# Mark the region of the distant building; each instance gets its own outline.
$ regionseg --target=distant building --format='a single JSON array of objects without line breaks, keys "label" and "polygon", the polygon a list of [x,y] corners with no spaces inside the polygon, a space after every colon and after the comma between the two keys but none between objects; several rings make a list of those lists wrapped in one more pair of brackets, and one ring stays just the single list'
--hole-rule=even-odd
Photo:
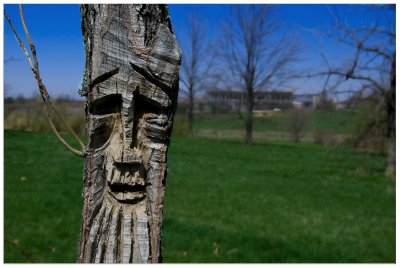
[{"label": "distant building", "polygon": [[[247,98],[247,94],[242,91],[214,90],[210,90],[207,92],[208,96],[208,106],[212,107],[218,111],[231,111],[246,110]],[[276,90],[274,91],[262,91],[254,93],[254,105],[253,110],[263,110],[286,109],[292,107],[293,97],[293,90]]]},{"label": "distant building", "polygon": [[316,108],[321,101],[321,94],[295,94],[293,98],[293,106],[297,108]]},{"label": "distant building", "polygon": [[[211,108],[207,99],[208,98],[202,97],[197,97],[194,99],[193,106],[193,112],[196,113],[209,113],[211,112]],[[180,98],[182,99],[178,99],[178,112],[185,113],[187,113],[189,108],[189,101],[188,99]]]}]

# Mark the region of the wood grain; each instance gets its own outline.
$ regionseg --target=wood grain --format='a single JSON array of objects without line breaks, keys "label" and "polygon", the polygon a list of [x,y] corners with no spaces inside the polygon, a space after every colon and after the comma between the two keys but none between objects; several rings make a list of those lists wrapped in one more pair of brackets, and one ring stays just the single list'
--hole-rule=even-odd
[{"label": "wood grain", "polygon": [[152,263],[161,261],[161,241],[163,206],[165,183],[167,175],[167,154],[176,106],[178,90],[178,76],[181,59],[181,51],[172,30],[166,5],[81,5],[82,30],[85,47],[86,63],[81,94],[86,97],[86,106],[88,137],[87,155],[85,160],[82,223],[78,254],[78,261],[86,263]]}]

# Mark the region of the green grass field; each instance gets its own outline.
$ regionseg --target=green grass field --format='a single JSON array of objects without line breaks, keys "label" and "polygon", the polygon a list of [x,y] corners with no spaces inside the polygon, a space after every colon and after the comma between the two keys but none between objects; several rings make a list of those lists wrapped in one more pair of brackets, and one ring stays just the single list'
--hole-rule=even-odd
[{"label": "green grass field", "polygon": [[[383,176],[384,157],[378,155],[355,153],[343,147],[327,147],[304,142],[296,144],[284,141],[259,142],[250,148],[235,140],[228,141],[174,136],[170,148],[168,161],[169,173],[166,192],[163,240],[163,254],[165,263],[231,263],[242,262],[255,263],[268,262],[277,263],[286,262],[309,263],[378,262],[395,263],[395,182]],[[4,145],[5,180],[4,185],[4,257],[5,263],[42,262],[72,263],[76,261],[76,251],[80,225],[82,200],[81,196],[83,160],[67,152],[50,133],[38,133],[6,130]]]}]

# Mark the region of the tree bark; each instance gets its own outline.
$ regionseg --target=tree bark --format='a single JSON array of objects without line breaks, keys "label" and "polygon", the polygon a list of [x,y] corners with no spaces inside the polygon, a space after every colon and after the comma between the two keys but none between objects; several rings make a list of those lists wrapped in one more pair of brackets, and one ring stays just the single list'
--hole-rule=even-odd
[{"label": "tree bark", "polygon": [[189,100],[188,117],[188,136],[191,137],[193,136],[193,126],[194,114],[193,116],[194,110],[194,98],[193,94],[192,89],[189,89]]},{"label": "tree bark", "polygon": [[85,263],[103,262],[112,263],[153,263],[161,261],[161,238],[164,191],[167,175],[166,160],[178,94],[178,74],[180,66],[181,52],[172,30],[167,7],[163,5],[81,5],[82,29],[86,55],[86,63],[81,94],[86,97],[86,113],[88,136],[84,174],[83,205],[81,232],[78,253],[78,261]]},{"label": "tree bark", "polygon": [[391,75],[391,79],[390,90],[386,94],[385,99],[387,113],[388,127],[387,133],[388,143],[388,149],[386,161],[385,174],[387,176],[395,176],[396,166],[396,53],[394,53],[392,57]]},{"label": "tree bark", "polygon": [[252,144],[253,124],[253,111],[254,97],[254,93],[252,88],[248,88],[247,91],[247,101],[246,106],[247,110],[246,123],[246,137],[245,142],[247,145],[251,145]]}]

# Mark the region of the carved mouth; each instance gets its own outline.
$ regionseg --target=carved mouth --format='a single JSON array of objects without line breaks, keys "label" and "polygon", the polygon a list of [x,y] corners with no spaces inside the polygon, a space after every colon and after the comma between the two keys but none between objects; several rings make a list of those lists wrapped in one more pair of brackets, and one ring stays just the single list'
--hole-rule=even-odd
[{"label": "carved mouth", "polygon": [[139,168],[123,167],[115,165],[112,169],[111,173],[107,177],[108,190],[109,194],[113,197],[118,201],[124,203],[136,203],[142,200],[146,195],[146,185],[144,177],[144,172]]},{"label": "carved mouth", "polygon": [[144,185],[136,185],[134,186],[126,184],[124,185],[113,185],[109,184],[108,186],[110,195],[114,197],[117,201],[124,203],[135,203],[141,200],[145,197],[146,193],[146,186]]}]

